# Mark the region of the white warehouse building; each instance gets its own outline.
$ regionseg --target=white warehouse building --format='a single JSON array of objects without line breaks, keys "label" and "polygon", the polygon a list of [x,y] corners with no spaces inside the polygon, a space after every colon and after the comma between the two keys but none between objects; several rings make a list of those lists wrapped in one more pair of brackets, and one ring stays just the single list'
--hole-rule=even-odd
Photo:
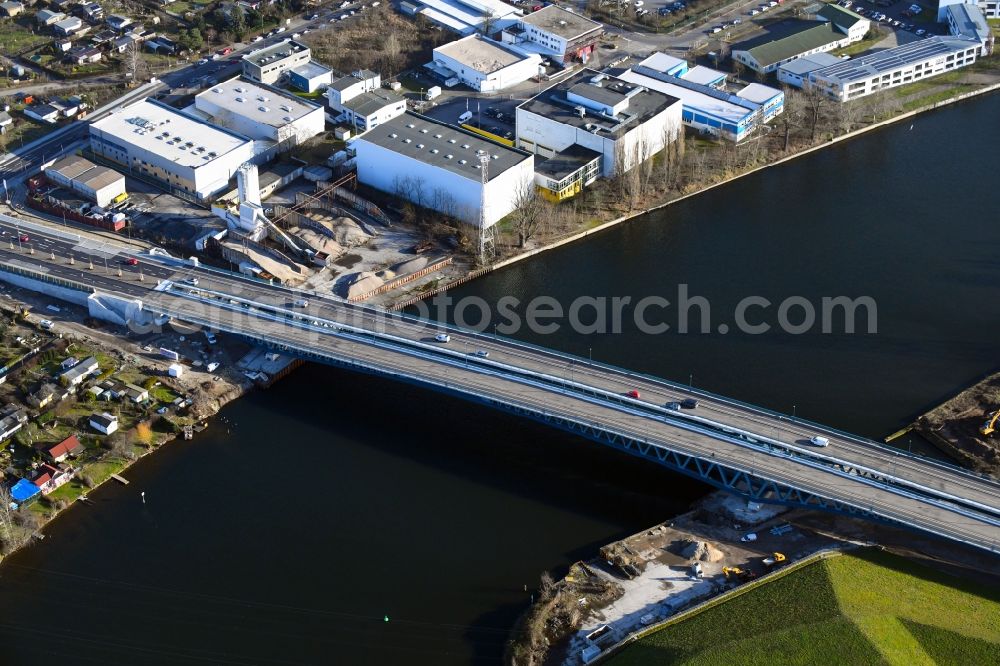
[{"label": "white warehouse building", "polygon": [[474,34],[435,48],[433,52],[433,62],[428,66],[445,79],[456,78],[478,92],[496,92],[516,85],[538,75],[542,60],[538,53],[527,53],[513,46],[505,45],[477,34]]},{"label": "white warehouse building", "polygon": [[516,107],[517,147],[545,158],[551,158],[575,145],[601,153],[601,175],[608,178],[621,170],[628,170],[662,150],[666,144],[682,135],[682,103],[675,97],[589,69],[585,69]]},{"label": "white warehouse building", "polygon": [[[487,227],[492,225],[514,210],[516,193],[527,187],[533,187],[534,161],[531,154],[494,143],[468,131],[411,112],[407,112],[365,133],[349,144],[355,155],[358,179],[362,183],[477,226],[482,216]],[[484,192],[481,161],[483,154],[487,157],[487,179]]]},{"label": "white warehouse building", "polygon": [[151,99],[143,99],[91,124],[89,129],[91,148],[96,155],[124,166],[132,173],[155,179],[166,186],[192,195],[201,200],[208,199],[226,188],[240,166],[254,157],[254,143],[252,139],[232,131],[213,126]]},{"label": "white warehouse building", "polygon": [[255,140],[280,144],[279,150],[289,150],[325,130],[325,113],[322,106],[274,88],[254,84],[237,77],[214,86],[195,96],[195,111],[206,115],[214,125],[232,130]]}]

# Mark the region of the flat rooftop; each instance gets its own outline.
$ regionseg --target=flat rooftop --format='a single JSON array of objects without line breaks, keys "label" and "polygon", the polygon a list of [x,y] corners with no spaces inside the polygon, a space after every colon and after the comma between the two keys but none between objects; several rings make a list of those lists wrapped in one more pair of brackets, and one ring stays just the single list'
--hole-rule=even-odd
[{"label": "flat rooftop", "polygon": [[936,36],[864,56],[855,58],[815,71],[815,75],[844,85],[853,81],[863,80],[939,56],[981,46],[977,40],[961,37],[948,37]]},{"label": "flat rooftop", "polygon": [[602,157],[601,153],[577,144],[573,144],[568,148],[555,154],[549,158],[543,158],[538,155],[535,156],[535,172],[558,181],[572,174],[593,161]]},{"label": "flat rooftop", "polygon": [[193,118],[171,107],[151,99],[146,98],[118,110],[91,125],[92,135],[96,130],[126,144],[131,144],[142,150],[158,154],[181,166],[196,168],[204,165],[250,142],[249,138]]},{"label": "flat rooftop", "polygon": [[294,68],[290,71],[307,79],[311,79],[318,76],[321,76],[332,73],[331,69],[312,60],[304,64]]},{"label": "flat rooftop", "polygon": [[726,74],[717,70],[701,65],[697,65],[689,70],[682,76],[684,80],[703,85],[710,85],[726,78]]},{"label": "flat rooftop", "polygon": [[[637,90],[640,86],[625,79],[600,73],[591,69],[583,69],[521,104],[519,109],[568,125],[590,131],[602,131],[604,135],[616,137],[653,117],[679,101],[678,97],[660,92],[648,86],[641,90]],[[576,94],[600,103],[607,103],[628,96],[628,108],[613,119],[592,109],[586,109],[582,118],[579,113],[580,102],[568,100],[567,94],[571,90]],[[595,79],[599,80],[600,86],[592,84]]]},{"label": "flat rooftop", "polygon": [[530,13],[519,19],[522,23],[532,25],[546,32],[562,37],[568,41],[583,36],[590,32],[604,28],[602,24],[555,5],[549,5],[536,12]]},{"label": "flat rooftop", "polygon": [[757,83],[752,83],[734,94],[753,103],[762,105],[782,94],[780,90],[772,87]]},{"label": "flat rooftop", "polygon": [[660,77],[655,77],[632,70],[628,70],[620,74],[620,78],[652,89],[680,100],[684,107],[695,112],[701,112],[736,125],[754,113],[754,109],[749,106],[743,106],[709,94],[685,87],[679,84],[670,82],[671,76],[664,74]]},{"label": "flat rooftop", "polygon": [[949,20],[954,22],[959,35],[985,42],[991,35],[991,29],[982,11],[978,6],[961,3],[946,6],[946,11],[949,16]]},{"label": "flat rooftop", "polygon": [[239,78],[234,78],[212,87],[198,94],[195,99],[196,107],[199,100],[204,100],[217,105],[233,113],[261,124],[279,127],[298,120],[315,111],[320,107],[295,96],[273,88],[259,86]]},{"label": "flat rooftop", "polygon": [[352,143],[367,142],[434,166],[450,171],[477,182],[481,181],[480,150],[490,156],[488,176],[491,180],[512,167],[531,157],[529,153],[497,144],[473,133],[408,111],[402,115],[378,126],[357,137]]},{"label": "flat rooftop", "polygon": [[438,47],[434,49],[434,54],[442,54],[455,60],[467,67],[483,74],[489,74],[529,58],[497,42],[476,34],[468,36]]},{"label": "flat rooftop", "polygon": [[308,51],[309,47],[299,42],[289,39],[274,44],[257,50],[243,56],[242,60],[247,61],[257,66],[280,60],[303,51]]},{"label": "flat rooftop", "polygon": [[404,97],[390,90],[384,89],[379,89],[362,93],[343,103],[342,106],[361,116],[367,116],[385,107],[405,101]]},{"label": "flat rooftop", "polygon": [[57,161],[45,169],[46,172],[53,171],[68,179],[77,181],[87,187],[98,190],[113,184],[123,179],[123,175],[113,169],[98,165],[82,157],[75,155],[70,155]]},{"label": "flat rooftop", "polygon": [[464,31],[468,29],[480,27],[487,9],[492,15],[495,20],[500,20],[521,14],[521,10],[498,0],[419,0],[418,4],[423,8],[420,12],[432,19],[440,22],[457,31]]},{"label": "flat rooftop", "polygon": [[779,66],[779,69],[789,73],[801,76],[807,74],[812,71],[833,65],[841,62],[841,59],[826,52],[823,52],[801,57]]}]

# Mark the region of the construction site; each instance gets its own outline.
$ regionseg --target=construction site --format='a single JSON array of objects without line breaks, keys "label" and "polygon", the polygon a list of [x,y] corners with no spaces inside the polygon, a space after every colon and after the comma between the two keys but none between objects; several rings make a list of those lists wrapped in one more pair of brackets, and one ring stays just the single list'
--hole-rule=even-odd
[{"label": "construction site", "polygon": [[995,476],[1000,476],[1000,372],[991,375],[922,415],[910,426],[900,431],[914,430],[947,454],[968,468]]},{"label": "construction site", "polygon": [[600,548],[598,558],[574,564],[564,578],[542,588],[541,597],[522,621],[522,640],[510,647],[513,663],[537,664],[546,663],[580,664],[589,662],[636,631],[668,619],[681,612],[820,550],[844,546],[842,541],[790,522],[792,514],[787,507],[759,504],[719,492],[698,503],[691,512]]}]

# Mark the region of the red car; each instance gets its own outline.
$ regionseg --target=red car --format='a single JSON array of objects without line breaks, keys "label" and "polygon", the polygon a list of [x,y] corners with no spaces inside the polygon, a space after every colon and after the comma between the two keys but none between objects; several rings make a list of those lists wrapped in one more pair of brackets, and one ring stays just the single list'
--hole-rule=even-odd
[{"label": "red car", "polygon": [[126,265],[135,266],[139,263],[137,259],[135,258],[129,258],[125,260]]},{"label": "red car", "polygon": [[19,236],[19,241],[23,243],[24,242],[29,242],[30,239],[28,235],[24,234],[23,234]]},{"label": "red car", "polygon": [[629,390],[626,395],[631,398],[635,399],[639,399],[641,397],[639,391],[635,390]]},{"label": "red car", "polygon": [[218,51],[219,55],[224,56],[228,55],[232,52],[232,48],[226,47]]}]

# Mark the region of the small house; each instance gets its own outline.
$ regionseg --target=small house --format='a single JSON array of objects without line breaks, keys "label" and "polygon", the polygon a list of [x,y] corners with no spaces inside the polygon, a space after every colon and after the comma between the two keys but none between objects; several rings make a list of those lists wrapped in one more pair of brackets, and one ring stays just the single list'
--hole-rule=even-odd
[{"label": "small house", "polygon": [[46,104],[26,107],[23,112],[28,117],[47,123],[54,124],[57,120],[59,116],[59,110],[50,105]]},{"label": "small house", "polygon": [[125,384],[124,397],[134,403],[142,403],[149,399],[149,392],[145,388],[132,384]]},{"label": "small house", "polygon": [[27,396],[27,400],[28,404],[38,409],[42,409],[49,405],[61,399],[60,391],[58,387],[50,383],[43,385],[34,392]]},{"label": "small house", "polygon": [[80,6],[80,11],[85,17],[91,21],[98,21],[103,20],[104,15],[104,11],[100,4],[93,2],[89,2]]},{"label": "small house", "polygon": [[0,3],[0,13],[8,17],[14,17],[24,12],[24,4],[20,2],[8,0]]},{"label": "small house", "polygon": [[101,414],[95,414],[90,417],[89,424],[91,427],[105,435],[109,435],[118,430],[119,425],[117,417],[111,414],[105,412]]},{"label": "small house", "polygon": [[39,490],[43,495],[48,494],[67,482],[73,477],[73,470],[67,465],[54,466],[48,463],[43,463],[37,470],[32,482]]},{"label": "small house", "polygon": [[0,417],[0,441],[4,441],[14,435],[27,421],[27,415],[17,405],[12,403],[6,407],[1,419]]},{"label": "small house", "polygon": [[42,26],[51,26],[65,19],[67,17],[64,13],[46,9],[43,9],[36,13],[36,22]]},{"label": "small house", "polygon": [[132,19],[128,17],[119,15],[109,15],[105,22],[112,30],[121,31],[133,23]]},{"label": "small house", "polygon": [[77,386],[84,381],[85,378],[99,370],[99,364],[95,357],[88,357],[88,358],[67,370],[62,373],[60,380],[65,386]]},{"label": "small house", "polygon": [[70,356],[62,361],[60,364],[60,369],[63,371],[67,370],[78,364],[79,360],[74,356]]},{"label": "small house", "polygon": [[71,39],[67,38],[62,38],[54,40],[55,51],[62,53],[66,53],[70,51],[73,47],[73,43]]},{"label": "small house", "polygon": [[41,452],[50,460],[55,463],[63,462],[68,457],[74,457],[82,452],[84,448],[76,435],[73,435],[56,444],[44,445],[40,447]]},{"label": "small house", "polygon": [[66,35],[71,35],[80,31],[83,27],[83,23],[80,17],[71,17],[65,18],[53,24],[52,27],[57,34]]}]

